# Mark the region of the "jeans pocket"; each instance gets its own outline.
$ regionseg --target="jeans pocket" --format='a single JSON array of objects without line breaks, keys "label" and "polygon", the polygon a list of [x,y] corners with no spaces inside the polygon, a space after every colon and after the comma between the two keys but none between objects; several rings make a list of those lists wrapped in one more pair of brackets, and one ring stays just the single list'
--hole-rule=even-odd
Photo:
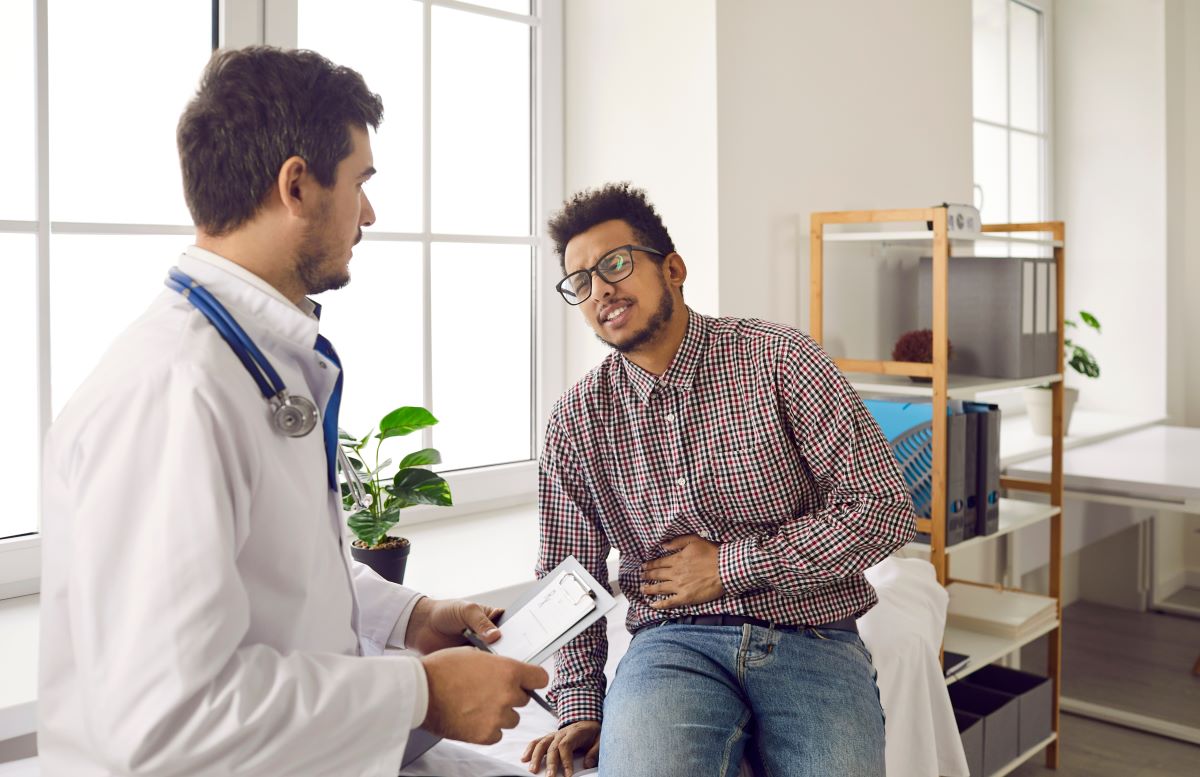
[{"label": "jeans pocket", "polygon": [[857,633],[838,629],[819,629],[815,627],[809,627],[809,631],[817,638],[821,640],[843,644],[855,649],[865,660],[870,667],[874,676],[873,657]]}]

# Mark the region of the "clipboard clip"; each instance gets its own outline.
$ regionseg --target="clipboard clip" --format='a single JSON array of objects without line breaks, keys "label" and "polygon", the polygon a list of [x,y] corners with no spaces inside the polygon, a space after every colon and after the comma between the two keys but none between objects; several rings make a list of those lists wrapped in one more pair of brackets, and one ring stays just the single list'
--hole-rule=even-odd
[{"label": "clipboard clip", "polygon": [[588,597],[595,599],[596,595],[589,587],[572,572],[569,571],[562,574],[559,578],[557,582],[560,588],[564,589],[568,596],[572,597],[572,604],[577,604]]}]

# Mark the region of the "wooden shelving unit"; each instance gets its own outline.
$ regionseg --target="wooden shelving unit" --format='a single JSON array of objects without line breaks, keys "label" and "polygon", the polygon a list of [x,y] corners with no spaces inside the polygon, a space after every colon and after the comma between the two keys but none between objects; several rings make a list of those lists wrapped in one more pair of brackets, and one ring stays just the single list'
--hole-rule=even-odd
[{"label": "wooden shelving unit", "polygon": [[[932,396],[933,466],[932,479],[934,495],[946,493],[947,439],[946,406],[951,398],[971,398],[978,392],[1051,383],[1053,392],[1052,469],[1049,482],[1001,478],[1002,488],[1048,495],[1050,504],[1001,499],[999,533],[945,547],[945,499],[933,498],[930,519],[917,518],[917,530],[930,534],[929,557],[941,585],[951,583],[950,555],[1044,521],[1049,521],[1050,596],[1059,601],[1055,623],[1021,640],[1010,640],[957,628],[946,628],[943,648],[971,656],[969,665],[946,682],[950,683],[1004,657],[1040,636],[1048,635],[1048,669],[1053,687],[1052,735],[996,774],[1005,774],[1045,747],[1047,767],[1057,769],[1059,748],[1059,702],[1061,694],[1061,627],[1063,406],[1065,233],[1063,221],[982,226],[982,234],[969,237],[950,233],[946,206],[913,209],[819,212],[811,215],[810,250],[810,335],[823,344],[823,271],[826,243],[880,242],[887,244],[932,244],[932,300],[933,364],[879,360],[843,359],[835,360],[859,391]],[[1056,261],[1056,304],[1059,370],[1055,374],[1017,380],[1004,380],[948,374],[948,274],[952,246],[970,242],[998,242],[1049,247]],[[909,377],[932,378],[931,384],[923,386],[911,383]],[[877,231],[876,226],[898,224],[893,231]],[[932,229],[911,229],[911,225],[932,225]],[[975,257],[961,257],[955,261],[975,261]],[[978,261],[1001,261],[1005,259],[982,258]],[[832,225],[839,231],[825,232]]]}]

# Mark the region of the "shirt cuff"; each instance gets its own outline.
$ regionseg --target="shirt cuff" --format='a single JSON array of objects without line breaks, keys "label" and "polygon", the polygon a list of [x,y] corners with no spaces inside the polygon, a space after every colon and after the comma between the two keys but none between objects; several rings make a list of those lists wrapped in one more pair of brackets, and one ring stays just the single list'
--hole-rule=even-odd
[{"label": "shirt cuff", "polygon": [[762,569],[766,557],[756,537],[727,543],[723,543],[718,546],[718,570],[721,581],[727,595],[740,595],[766,586],[766,581],[760,578],[757,570]]},{"label": "shirt cuff", "polygon": [[401,611],[391,632],[387,640],[387,646],[396,648],[406,648],[405,639],[410,620],[416,605],[420,600],[427,597],[420,595],[411,597],[404,607]]},{"label": "shirt cuff", "polygon": [[401,684],[402,691],[412,688],[412,699],[413,703],[412,716],[409,728],[414,729],[419,728],[424,721],[428,713],[429,696],[427,675],[420,660],[414,657],[406,657],[399,659],[408,665],[411,676],[410,682]]},{"label": "shirt cuff", "polygon": [[600,722],[603,717],[603,692],[586,688],[565,688],[554,692],[549,700],[553,703],[558,714],[560,728],[576,722],[588,720]]}]

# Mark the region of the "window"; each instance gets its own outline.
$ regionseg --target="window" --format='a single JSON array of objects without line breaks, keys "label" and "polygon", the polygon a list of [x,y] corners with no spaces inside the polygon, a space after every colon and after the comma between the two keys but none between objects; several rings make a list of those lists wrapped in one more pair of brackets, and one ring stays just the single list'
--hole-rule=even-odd
[{"label": "window", "polygon": [[443,454],[443,472],[533,460],[535,453],[534,269],[538,252],[532,182],[536,176],[534,76],[534,38],[539,20],[527,2],[510,0],[483,5],[395,0],[296,0],[296,44],[358,70],[385,102],[384,121],[372,141],[378,174],[366,187],[377,215],[351,265],[352,281],[346,288],[323,295],[323,328],[342,354],[347,370],[342,426],[358,436],[366,433],[386,411],[403,404],[428,406],[441,421],[425,438]]},{"label": "window", "polygon": [[[9,415],[15,437],[3,453],[0,489],[18,497],[0,515],[0,538],[37,532],[40,440],[50,422],[97,361],[105,347],[159,291],[164,266],[193,231],[182,198],[163,195],[182,191],[173,128],[211,51],[212,1],[202,0],[165,4],[152,0],[117,0],[100,4],[86,0],[41,0],[0,6],[0,53],[5,74],[0,93],[7,109],[0,136],[16,167],[0,189],[0,253],[13,293],[7,296],[2,322],[10,336],[10,369],[2,390],[5,407],[26,409]],[[154,36],[144,36],[139,29],[154,29]]]},{"label": "window", "polygon": [[974,0],[973,59],[974,167],[976,198],[984,223],[1035,222],[1049,217],[1049,156],[1047,123],[1046,16],[1039,4],[1023,0]]},{"label": "window", "polygon": [[557,269],[540,260],[548,248],[540,226],[561,200],[560,7],[558,0],[493,0],[471,4],[446,0],[250,0],[216,3],[211,0],[34,0],[0,4],[0,99],[6,107],[0,143],[12,151],[0,195],[0,256],[10,291],[0,321],[10,335],[1,399],[11,411],[0,479],[11,505],[0,513],[0,597],[24,593],[36,575],[41,436],[110,343],[159,292],[165,270],[194,233],[182,196],[174,128],[219,35],[223,44],[304,45],[363,72],[370,86],[385,97],[386,120],[373,144],[379,175],[368,186],[380,220],[354,252],[354,284],[324,300],[326,331],[348,364],[343,425],[362,434],[388,408],[423,403],[443,419],[424,442],[441,447],[459,505],[532,497],[536,426],[561,388],[562,378],[534,357],[562,346],[558,327],[544,323],[559,312],[549,293]]}]

